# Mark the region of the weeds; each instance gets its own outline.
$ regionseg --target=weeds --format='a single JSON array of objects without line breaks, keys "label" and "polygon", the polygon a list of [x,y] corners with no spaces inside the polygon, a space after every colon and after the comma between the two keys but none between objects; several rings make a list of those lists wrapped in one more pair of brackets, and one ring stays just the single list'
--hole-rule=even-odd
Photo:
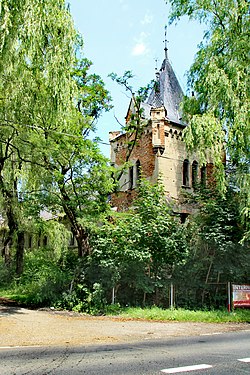
[{"label": "weeds", "polygon": [[[162,309],[155,306],[151,308],[126,308],[119,311],[115,311],[115,314],[119,314],[120,317],[128,318],[149,320],[162,321],[196,322],[217,323],[238,322],[236,323],[245,322],[250,323],[250,310],[236,310],[230,313],[226,310],[219,310],[205,311],[199,310],[195,311],[183,309]],[[114,315],[111,311],[110,315]]]}]

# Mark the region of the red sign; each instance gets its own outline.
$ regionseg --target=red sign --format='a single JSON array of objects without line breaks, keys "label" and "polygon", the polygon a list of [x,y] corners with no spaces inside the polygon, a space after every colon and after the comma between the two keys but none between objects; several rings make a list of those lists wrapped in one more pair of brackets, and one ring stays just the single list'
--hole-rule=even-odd
[{"label": "red sign", "polygon": [[233,307],[246,307],[250,308],[250,285],[232,285],[233,291]]}]

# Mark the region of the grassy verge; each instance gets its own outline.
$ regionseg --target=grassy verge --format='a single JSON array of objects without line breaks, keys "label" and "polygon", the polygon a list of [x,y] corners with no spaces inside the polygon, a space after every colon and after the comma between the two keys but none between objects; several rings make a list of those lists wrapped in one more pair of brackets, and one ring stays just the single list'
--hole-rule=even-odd
[{"label": "grassy verge", "polygon": [[[118,305],[108,305],[105,310],[105,315],[110,316],[118,316],[125,319],[139,319],[153,321],[167,321],[190,322],[220,323],[250,323],[250,309],[238,309],[229,313],[226,309],[222,310],[211,310],[211,311],[179,309],[164,309],[154,306],[150,308],[135,308],[131,307],[123,308]],[[29,300],[29,296],[24,293],[18,293],[18,290],[10,292],[9,290],[0,290],[0,297],[4,297],[28,306],[32,305]]]},{"label": "grassy verge", "polygon": [[195,311],[183,309],[163,309],[156,307],[150,308],[127,308],[118,310],[107,311],[107,315],[118,315],[124,318],[139,319],[161,321],[168,321],[191,322],[223,323],[229,322],[242,323],[250,323],[250,309],[238,309],[230,313],[226,310],[200,311],[202,310]]}]

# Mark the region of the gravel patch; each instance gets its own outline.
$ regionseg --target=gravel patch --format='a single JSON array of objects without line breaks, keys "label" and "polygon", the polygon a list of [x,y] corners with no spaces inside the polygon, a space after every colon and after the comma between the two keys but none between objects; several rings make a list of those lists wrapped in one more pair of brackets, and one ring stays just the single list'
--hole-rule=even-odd
[{"label": "gravel patch", "polygon": [[249,325],[241,323],[223,323],[217,324],[213,323],[161,322],[138,320],[124,319],[117,317],[97,317],[71,312],[59,311],[48,309],[44,309],[32,310],[16,306],[12,306],[0,304],[0,347],[9,346],[56,346],[69,345],[73,346],[84,345],[109,344],[135,342],[149,340],[167,339],[168,337],[185,336],[195,336],[243,330],[249,329]]}]

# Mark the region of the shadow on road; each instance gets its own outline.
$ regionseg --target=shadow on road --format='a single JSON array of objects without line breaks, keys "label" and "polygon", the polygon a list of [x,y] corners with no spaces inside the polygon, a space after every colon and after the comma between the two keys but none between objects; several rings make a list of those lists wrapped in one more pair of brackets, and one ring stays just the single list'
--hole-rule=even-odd
[{"label": "shadow on road", "polygon": [[22,306],[21,306],[15,301],[11,300],[7,298],[0,297],[0,317],[1,315],[23,314],[22,310]]}]

